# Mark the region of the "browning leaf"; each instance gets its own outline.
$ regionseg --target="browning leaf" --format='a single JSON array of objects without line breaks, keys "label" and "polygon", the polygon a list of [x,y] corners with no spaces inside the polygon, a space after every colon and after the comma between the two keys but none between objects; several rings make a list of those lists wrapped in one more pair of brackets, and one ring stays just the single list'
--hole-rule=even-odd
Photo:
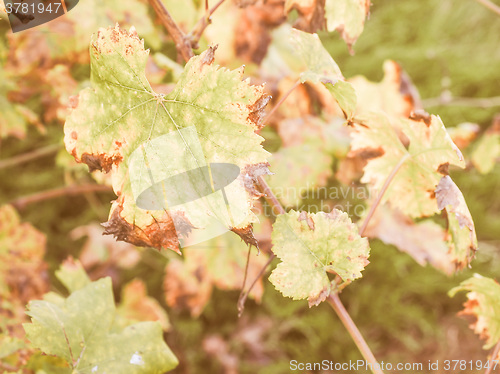
[{"label": "browning leaf", "polygon": [[293,27],[306,32],[313,33],[326,27],[325,12],[325,0],[286,0],[285,5],[285,12],[288,13],[295,9],[300,14]]},{"label": "browning leaf", "polygon": [[[163,183],[182,183],[168,177],[180,174],[191,178],[187,183],[198,186],[189,171],[202,169],[206,165],[213,167],[214,163],[237,167],[241,170],[250,165],[266,162],[267,153],[260,144],[263,139],[256,134],[262,110],[269,99],[261,86],[252,86],[241,80],[243,70],[228,71],[213,65],[213,47],[188,62],[176,87],[166,96],[153,91],[144,74],[148,53],[134,30],[127,32],[117,27],[100,30],[91,43],[92,88],[87,88],[80,93],[77,106],[72,112],[65,125],[65,142],[67,150],[79,161],[87,163],[90,169],[100,169],[111,172],[114,191],[120,196],[113,204],[105,232],[135,245],[178,250],[179,241],[200,240],[203,235],[218,235],[207,229],[216,218],[221,226],[218,230],[224,232],[233,227],[246,227],[256,218],[251,211],[253,197],[245,190],[242,175],[216,190],[212,184],[212,194],[201,193],[191,200],[181,200],[183,191],[188,194],[191,187],[184,184],[172,194],[167,186],[168,193],[159,198],[155,191]],[[226,194],[223,200],[221,189]]]},{"label": "browning leaf", "polygon": [[417,90],[413,85],[407,75],[402,69],[400,65],[393,61],[388,60],[383,63],[384,76],[381,82],[377,83],[371,82],[362,76],[358,76],[348,79],[355,89],[358,101],[357,113],[373,111],[382,111],[391,116],[408,118],[412,111],[420,108],[420,98]]},{"label": "browning leaf", "polygon": [[362,32],[364,27],[365,20],[369,13],[371,2],[370,0],[325,0],[325,13],[327,21],[327,29],[331,32],[335,30],[339,32],[348,46],[351,53],[353,52],[352,47]]},{"label": "browning leaf", "polygon": [[425,220],[417,223],[412,220],[398,211],[390,209],[387,205],[378,207],[365,233],[366,236],[372,238],[378,238],[385,243],[394,245],[403,252],[407,253],[418,263],[422,266],[428,264],[440,270],[450,276],[457,268],[446,239],[446,231],[436,223],[431,220]]},{"label": "browning leaf", "polygon": [[476,320],[469,326],[477,334],[479,334],[480,338],[486,340],[486,342],[483,348],[488,349],[492,348],[500,339],[500,322],[498,318],[500,314],[500,286],[495,280],[475,274],[474,277],[464,281],[458,286],[449,291],[449,296],[452,297],[461,291],[468,291],[467,296],[468,300],[464,304],[464,310],[459,313],[459,315],[471,316]]},{"label": "browning leaf", "polygon": [[447,214],[448,219],[449,243],[452,259],[456,264],[457,268],[460,269],[468,265],[473,258],[477,249],[477,239],[474,224],[468,208],[462,193],[450,177],[447,175],[442,177],[436,188],[435,193],[439,210],[445,209]]},{"label": "browning leaf", "polygon": [[429,126],[423,122],[403,119],[393,119],[395,126],[402,132],[409,142],[408,147],[403,143],[387,117],[381,114],[372,114],[358,117],[359,122],[353,126],[351,152],[369,152],[373,149],[382,148],[383,154],[379,157],[370,159],[364,169],[364,173],[361,182],[370,184],[376,196],[391,173],[398,164],[402,162],[399,170],[395,175],[383,197],[382,202],[389,201],[391,205],[412,218],[432,215],[439,211],[438,207],[434,198],[434,191],[441,178],[442,165],[446,164],[455,165],[463,168],[465,164],[461,152],[452,141],[439,117],[432,116]]}]

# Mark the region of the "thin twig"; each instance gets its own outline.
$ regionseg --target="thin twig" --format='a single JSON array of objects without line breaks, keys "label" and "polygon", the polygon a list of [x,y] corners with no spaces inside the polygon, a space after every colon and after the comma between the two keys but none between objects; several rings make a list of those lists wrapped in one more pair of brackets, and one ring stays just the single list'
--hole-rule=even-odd
[{"label": "thin twig", "polygon": [[19,165],[30,161],[42,157],[55,153],[63,146],[59,144],[52,144],[47,146],[42,147],[30,152],[14,156],[8,159],[2,160],[0,162],[0,169]]},{"label": "thin twig", "polygon": [[216,5],[209,9],[208,8],[208,0],[206,2],[206,12],[204,16],[199,20],[191,32],[188,36],[190,40],[190,44],[193,49],[198,49],[199,47],[198,43],[203,33],[208,25],[211,24],[211,16],[217,9],[225,0],[220,0]]},{"label": "thin twig", "polygon": [[478,2],[495,13],[500,16],[500,7],[492,2],[488,0],[475,0]]},{"label": "thin twig", "polygon": [[[493,350],[491,356],[490,364],[489,364],[487,369],[484,374],[490,374],[493,369],[493,364],[498,356],[500,351],[500,341],[498,341]],[[495,366],[495,368],[498,364],[498,361],[496,361]]]},{"label": "thin twig", "polygon": [[248,297],[251,291],[256,284],[258,280],[262,277],[268,267],[271,263],[276,257],[277,256],[273,253],[269,258],[265,265],[263,266],[257,275],[254,279],[249,288],[244,293],[242,288],[242,291],[239,297],[237,306],[238,312],[238,317],[242,317],[241,316],[244,310],[246,300]]},{"label": "thin twig", "polygon": [[[278,212],[278,214],[285,214],[286,212],[280,203],[267,184],[262,176],[259,176],[256,181],[256,185],[259,190],[263,195],[266,200],[271,207],[273,212]],[[277,256],[272,252],[267,262],[261,269],[251,284],[249,288],[245,291],[242,290],[240,294],[237,306],[238,310],[238,314],[239,318],[242,315],[247,297],[257,282],[263,275],[266,270],[271,263]]]},{"label": "thin twig", "polygon": [[375,374],[384,374],[374,356],[359,330],[342,303],[339,297],[337,292],[333,292],[327,299],[328,302],[332,307],[336,313],[351,336],[356,345],[364,358],[371,368],[371,371]]},{"label": "thin twig", "polygon": [[422,100],[423,107],[450,106],[476,107],[483,108],[500,107],[500,96],[495,96],[497,97],[481,98],[451,97],[453,98],[441,97],[431,98]]},{"label": "thin twig", "polygon": [[402,166],[407,159],[409,158],[409,154],[407,154],[403,157],[402,157],[398,163],[391,172],[385,181],[376,199],[372,205],[366,217],[360,230],[359,231],[359,235],[362,237],[375,211],[379,205],[385,193],[396,174]]},{"label": "thin twig", "polygon": [[238,317],[240,317],[242,313],[244,308],[244,304],[246,300],[246,296],[244,291],[248,274],[249,264],[252,245],[250,244],[249,243],[248,248],[246,263],[244,274],[244,277],[239,297],[237,305],[238,313]]},{"label": "thin twig", "polygon": [[[365,359],[371,366],[374,374],[384,374],[377,365],[377,361],[358,329],[340,300],[336,291],[328,297],[328,301],[341,320]],[[266,200],[273,209],[273,213],[275,210],[280,214],[286,214],[285,210],[267,184],[262,176],[257,177],[256,184],[261,193],[263,193]],[[266,264],[261,270],[247,292],[248,294],[256,282],[263,274],[276,255],[273,253]],[[394,175],[397,172],[405,160],[404,156],[399,164],[395,168],[386,181],[387,186],[384,185],[382,189],[384,192]],[[238,308],[244,307],[244,299],[242,304],[238,303]]]},{"label": "thin twig", "polygon": [[279,214],[283,214],[287,213],[268,185],[262,175],[257,178],[257,186],[261,193],[263,193],[266,200],[272,208],[273,212],[275,212],[275,208]]},{"label": "thin twig", "polygon": [[108,186],[96,184],[86,184],[82,185],[72,185],[39,192],[34,194],[18,198],[8,203],[20,210],[25,208],[28,205],[33,203],[42,201],[52,199],[63,196],[71,196],[93,191],[100,192],[110,192],[113,190]]},{"label": "thin twig", "polygon": [[278,102],[273,108],[264,118],[259,126],[263,127],[265,124],[271,117],[275,112],[288,97],[301,83],[299,79],[290,89]]},{"label": "thin twig", "polygon": [[194,56],[189,38],[185,35],[175,22],[161,1],[162,0],[149,0],[159,18],[176,44],[177,51],[178,51],[186,62],[192,57]]}]

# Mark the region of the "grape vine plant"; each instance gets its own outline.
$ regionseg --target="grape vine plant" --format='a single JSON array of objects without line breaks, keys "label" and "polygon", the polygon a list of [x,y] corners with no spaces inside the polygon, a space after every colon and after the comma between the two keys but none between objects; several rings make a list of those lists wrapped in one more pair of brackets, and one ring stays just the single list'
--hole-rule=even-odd
[{"label": "grape vine plant", "polygon": [[[57,114],[64,122],[64,148],[58,156],[63,164],[76,170],[84,163],[94,179],[93,189],[115,193],[103,233],[125,243],[117,257],[133,258],[138,246],[153,248],[169,258],[164,283],[166,303],[173,307],[183,304],[195,316],[200,316],[214,287],[241,291],[235,310],[242,317],[249,297],[260,303],[266,277],[284,297],[307,301],[312,315],[319,304],[327,302],[344,325],[373,374],[384,372],[340,298],[342,290],[361,277],[370,262],[370,241],[378,239],[407,253],[422,265],[428,264],[449,276],[471,265],[478,249],[475,226],[464,196],[449,174],[452,169],[476,168],[482,175],[491,172],[500,156],[500,122],[498,118],[476,143],[474,149],[463,153],[478,131],[471,125],[450,132],[439,116],[423,111],[416,88],[399,64],[388,60],[384,65],[384,79],[376,84],[358,76],[347,80],[316,32],[339,33],[352,53],[370,10],[370,0],[219,1],[209,6],[208,1],[188,0],[181,6],[170,0],[133,1],[136,17],[113,0],[117,14],[127,14],[132,27],[117,25],[86,30],[90,45],[81,48],[82,65],[88,59],[91,80],[71,87],[80,93],[55,107]],[[29,224],[22,223],[15,209],[31,201],[19,201],[0,207],[0,352],[1,368],[12,373],[163,373],[174,369],[180,362],[163,338],[170,322],[158,301],[148,296],[144,282],[137,280],[125,285],[120,302],[115,306],[112,278],[106,276],[92,281],[87,272],[89,257],[67,258],[55,273],[56,281],[67,289],[67,296],[48,291],[49,280],[33,276],[46,270],[43,235]],[[484,368],[491,373],[500,358],[500,286],[495,280],[477,275],[451,289],[449,296],[466,290],[468,299],[462,313],[476,318],[471,327],[486,340],[484,349],[493,349]],[[353,212],[324,199],[321,206],[300,207],[308,195],[327,186],[333,178],[344,187],[366,192]],[[177,61],[146,49],[141,35],[151,35],[163,27],[175,47]],[[16,137],[15,121],[29,122],[30,114],[19,104],[0,118],[0,135]],[[262,43],[248,38],[236,17],[251,23],[253,39],[264,38]],[[243,66],[230,69],[238,58],[255,62],[247,76]],[[225,27],[234,27],[233,45],[220,37]],[[271,151],[264,148],[268,135],[279,139],[280,145]],[[70,76],[63,64],[54,64],[54,74]],[[13,274],[26,274],[26,294]],[[162,42],[152,37],[151,47]],[[9,98],[0,91],[0,101]],[[157,24],[145,20],[155,17]]]}]

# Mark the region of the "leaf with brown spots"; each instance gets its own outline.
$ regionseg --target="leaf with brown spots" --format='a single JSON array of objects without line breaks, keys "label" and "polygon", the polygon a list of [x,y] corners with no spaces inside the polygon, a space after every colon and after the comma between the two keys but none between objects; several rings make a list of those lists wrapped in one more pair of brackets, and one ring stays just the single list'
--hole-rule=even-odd
[{"label": "leaf with brown spots", "polygon": [[442,177],[436,188],[435,194],[439,210],[445,209],[447,214],[448,222],[448,244],[450,248],[450,255],[458,270],[468,265],[474,256],[477,249],[477,241],[474,223],[462,193],[457,186],[448,175]]},{"label": "leaf with brown spots", "polygon": [[330,293],[335,291],[337,285],[333,278],[336,274],[346,283],[361,277],[361,272],[369,262],[368,259],[370,250],[367,238],[361,238],[356,225],[351,222],[347,213],[334,209],[329,214],[321,212],[316,214],[292,211],[278,216],[273,226],[272,240],[273,244],[272,250],[282,261],[273,271],[269,279],[282,294],[295,300],[308,299],[309,306],[317,305],[328,297]]},{"label": "leaf with brown spots", "polygon": [[365,22],[370,10],[371,0],[325,0],[325,14],[327,21],[327,29],[331,32],[335,30],[339,32],[349,48],[352,54],[353,52],[352,47],[363,31]]},{"label": "leaf with brown spots", "polygon": [[[375,197],[395,168],[400,167],[383,195],[382,202],[389,201],[391,205],[412,218],[432,215],[440,212],[434,196],[434,191],[448,165],[454,165],[464,168],[465,164],[461,152],[452,141],[439,117],[430,116],[427,124],[424,120],[394,119],[392,125],[387,115],[371,113],[357,118],[357,123],[353,125],[351,152],[370,155],[361,182],[370,184]],[[401,131],[404,142],[398,134],[396,128]]]},{"label": "leaf with brown spots", "polygon": [[449,296],[452,297],[461,291],[467,291],[467,300],[464,304],[464,310],[459,313],[459,315],[470,316],[475,320],[470,324],[470,328],[483,339],[486,341],[483,349],[491,349],[500,339],[500,286],[495,280],[475,274],[475,276],[464,281],[458,286],[449,291]]},{"label": "leaf with brown spots", "polygon": [[188,62],[175,88],[167,95],[154,92],[144,74],[149,53],[133,29],[128,32],[117,27],[100,30],[91,40],[91,87],[80,92],[77,106],[72,111],[65,125],[65,148],[80,162],[86,163],[91,171],[97,169],[112,173],[113,187],[118,197],[111,209],[109,221],[104,224],[107,233],[136,245],[178,250],[179,245],[187,245],[206,240],[232,229],[245,230],[256,219],[251,210],[255,196],[245,189],[245,175],[240,171],[249,166],[266,162],[267,153],[261,146],[262,138],[257,134],[263,109],[270,99],[263,91],[263,86],[251,86],[247,80],[242,81],[243,68],[231,71],[213,65],[215,48],[211,48]]}]

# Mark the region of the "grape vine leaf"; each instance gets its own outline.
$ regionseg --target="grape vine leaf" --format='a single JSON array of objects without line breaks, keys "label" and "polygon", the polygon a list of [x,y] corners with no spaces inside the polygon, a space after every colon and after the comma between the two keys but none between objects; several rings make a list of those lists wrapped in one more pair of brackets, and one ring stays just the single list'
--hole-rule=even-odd
[{"label": "grape vine leaf", "polygon": [[483,348],[488,349],[492,348],[500,339],[500,286],[495,280],[475,274],[474,276],[464,281],[458,286],[448,291],[451,298],[461,291],[467,291],[467,300],[464,304],[464,310],[459,313],[459,315],[472,316],[476,320],[469,326],[477,334],[479,334],[480,338],[486,340],[486,342]]},{"label": "grape vine leaf", "polygon": [[408,75],[399,64],[391,60],[386,60],[383,64],[383,68],[384,76],[380,82],[372,82],[363,76],[355,76],[348,79],[354,88],[358,99],[357,113],[382,111],[391,116],[402,117],[408,118],[413,110],[420,109],[421,105],[420,94]]},{"label": "grape vine leaf", "polygon": [[446,232],[443,227],[429,219],[415,222],[397,210],[391,209],[386,204],[378,207],[369,224],[364,233],[366,237],[373,238],[378,238],[387,244],[391,244],[395,246],[403,252],[407,253],[418,263],[422,266],[429,264],[434,267],[449,275],[453,273],[455,268],[446,239]]},{"label": "grape vine leaf", "polygon": [[[263,91],[263,86],[251,86],[247,80],[241,81],[243,69],[231,71],[213,65],[215,48],[211,47],[188,62],[174,90],[167,95],[153,92],[144,74],[148,54],[133,28],[129,33],[117,27],[102,29],[91,40],[91,87],[80,92],[77,106],[71,113],[65,124],[65,142],[67,150],[79,161],[86,163],[91,171],[97,169],[112,173],[113,187],[118,196],[111,209],[109,221],[105,225],[107,233],[136,245],[178,250],[179,240],[195,232],[202,232],[207,226],[206,218],[208,210],[223,221],[227,228],[236,232],[248,228],[255,217],[251,211],[253,196],[245,190],[242,179],[249,166],[265,162],[268,153],[261,146],[262,138],[256,134],[264,107],[270,99]],[[140,208],[136,203],[137,195],[154,181],[162,181],[165,175],[163,168],[176,167],[177,163],[201,165],[215,163],[235,164],[241,172],[237,179],[224,189],[233,212],[237,211],[241,220],[232,221],[226,204],[219,193],[206,196],[203,208],[196,201],[186,208],[172,208],[167,211],[164,207]],[[175,149],[169,140],[174,138],[179,139]],[[194,140],[198,142],[199,148],[195,149]]]},{"label": "grape vine leaf", "polygon": [[318,0],[285,0],[285,9],[284,9],[287,14],[296,9],[300,17],[294,22],[294,27],[301,30],[312,33],[324,28],[326,26],[325,21],[325,17],[324,1]]},{"label": "grape vine leaf", "polygon": [[474,224],[470,213],[462,193],[457,186],[448,175],[442,177],[437,186],[435,192],[437,203],[440,210],[446,209],[448,221],[448,229],[449,235],[448,242],[450,249],[451,258],[456,264],[458,268],[462,268],[470,263],[477,249],[477,239]]},{"label": "grape vine leaf", "polygon": [[317,31],[326,27],[328,31],[332,32],[336,30],[340,33],[352,54],[352,47],[360,35],[363,31],[365,20],[368,15],[371,1],[369,0],[285,0],[285,12],[289,13],[293,10],[297,10],[299,17],[294,24],[294,27],[304,31],[312,33]]},{"label": "grape vine leaf", "polygon": [[273,226],[272,241],[273,245],[272,250],[282,261],[273,271],[269,278],[271,282],[282,294],[295,300],[308,299],[309,306],[316,305],[325,300],[337,287],[335,280],[330,280],[328,273],[337,275],[345,282],[350,282],[362,276],[361,272],[368,263],[369,251],[368,239],[360,237],[356,225],[351,222],[347,214],[335,209],[328,213],[320,212],[315,214],[293,211],[278,216]]},{"label": "grape vine leaf", "polygon": [[133,372],[138,373],[165,372],[177,366],[178,361],[163,340],[163,332],[159,322],[141,322],[119,330],[112,327],[116,312],[112,292],[111,279],[107,277],[91,283],[74,292],[67,298],[32,301],[28,304],[28,314],[32,321],[23,325],[27,336],[34,346],[49,355],[55,355],[64,359],[75,373]]},{"label": "grape vine leaf", "polygon": [[492,171],[500,156],[500,114],[495,119],[493,124],[481,137],[474,146],[471,156],[471,160],[473,164],[481,174],[486,174]]},{"label": "grape vine leaf", "polygon": [[356,94],[354,89],[350,83],[345,81],[339,67],[322,44],[317,34],[311,34],[295,29],[291,29],[291,42],[298,55],[309,69],[301,74],[301,82],[321,83],[325,86],[335,99],[343,112],[346,119],[350,120],[354,113],[356,106]]},{"label": "grape vine leaf", "polygon": [[[405,214],[413,218],[432,215],[439,212],[434,195],[434,191],[443,174],[447,174],[448,165],[455,165],[463,168],[466,164],[460,151],[452,141],[439,117],[435,116],[414,117],[414,119],[393,118],[395,129],[388,117],[380,113],[370,113],[356,118],[358,122],[353,125],[351,151],[365,153],[369,158],[364,170],[364,174],[361,181],[370,184],[374,191],[374,195],[378,194],[390,174],[398,165],[400,167],[382,198],[382,202],[389,201],[392,206],[400,210]],[[405,144],[398,135],[396,128],[402,132],[406,138]]]},{"label": "grape vine leaf", "polygon": [[[331,175],[332,156],[327,153],[326,148],[327,144],[321,131],[327,130],[327,125],[323,123],[317,123],[312,118],[305,122],[286,120],[279,124],[280,134],[286,132],[284,146],[272,154],[270,161],[272,174],[267,179],[271,190],[285,207],[297,207],[305,195],[316,188],[327,185],[327,180]],[[286,145],[286,141],[293,140],[292,145]],[[319,125],[321,129],[316,129],[314,125]]]},{"label": "grape vine leaf", "polygon": [[365,21],[369,13],[371,2],[370,0],[325,0],[325,14],[327,22],[327,30],[331,32],[337,30],[341,35],[352,54],[352,47],[363,31]]}]

